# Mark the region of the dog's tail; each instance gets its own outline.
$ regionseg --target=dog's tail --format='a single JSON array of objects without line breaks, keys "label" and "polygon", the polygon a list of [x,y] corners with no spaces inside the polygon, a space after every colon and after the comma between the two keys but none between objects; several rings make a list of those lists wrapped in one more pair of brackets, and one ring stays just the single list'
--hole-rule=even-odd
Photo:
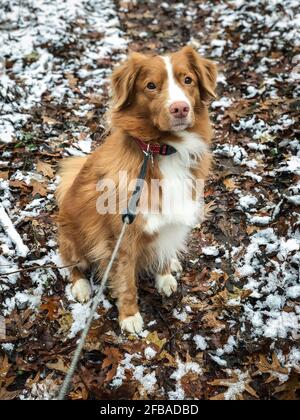
[{"label": "dog's tail", "polygon": [[62,160],[60,164],[58,173],[61,178],[58,187],[56,191],[56,197],[58,205],[60,206],[67,192],[72,185],[76,177],[84,165],[88,157],[71,157]]}]

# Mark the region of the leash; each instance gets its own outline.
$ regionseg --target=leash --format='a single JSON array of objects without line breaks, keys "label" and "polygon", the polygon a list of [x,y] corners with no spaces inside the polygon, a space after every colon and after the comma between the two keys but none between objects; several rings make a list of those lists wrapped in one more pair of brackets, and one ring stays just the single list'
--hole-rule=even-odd
[{"label": "leash", "polygon": [[144,158],[137,181],[135,188],[129,201],[127,209],[122,214],[122,219],[123,225],[110,259],[104,274],[98,291],[94,299],[90,314],[81,335],[80,340],[73,356],[70,366],[58,395],[57,400],[64,400],[68,393],[71,381],[73,377],[79,361],[83,348],[84,344],[96,312],[101,300],[103,292],[107,282],[110,271],[115,260],[127,227],[130,224],[135,220],[137,206],[139,202],[146,175],[149,158],[153,161],[153,154],[160,154],[164,155],[176,153],[176,150],[172,146],[166,145],[159,146],[161,147],[166,146],[157,152],[151,149],[150,143],[146,145],[146,150],[141,144],[145,145],[141,140],[136,140],[144,154]]},{"label": "leash", "polygon": [[57,398],[59,400],[64,400],[69,390],[70,384],[78,364],[85,341],[91,325],[98,306],[101,300],[104,289],[106,285],[109,274],[118,251],[127,226],[129,221],[126,217],[123,223],[122,229],[114,249],[110,260],[108,264],[103,277],[98,291],[96,295],[92,306],[90,315],[87,321],[79,342],[71,362],[70,367],[65,378]]}]

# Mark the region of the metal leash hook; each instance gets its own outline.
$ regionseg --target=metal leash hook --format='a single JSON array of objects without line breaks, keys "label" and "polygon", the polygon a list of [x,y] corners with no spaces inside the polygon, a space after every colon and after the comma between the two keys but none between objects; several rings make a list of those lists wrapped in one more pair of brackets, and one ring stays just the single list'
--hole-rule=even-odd
[{"label": "metal leash hook", "polygon": [[147,169],[148,158],[153,154],[149,153],[149,147],[148,149],[148,153],[145,153],[144,159],[136,185],[135,189],[129,201],[127,209],[123,212],[122,217],[123,226],[117,241],[108,265],[103,276],[99,289],[94,299],[90,314],[83,331],[79,342],[72,359],[70,366],[58,395],[57,400],[64,400],[69,391],[70,385],[79,361],[84,345],[85,341],[94,318],[94,316],[99,305],[107,282],[110,271],[115,260],[127,226],[135,220],[137,206],[142,192],[142,188],[144,183]]}]

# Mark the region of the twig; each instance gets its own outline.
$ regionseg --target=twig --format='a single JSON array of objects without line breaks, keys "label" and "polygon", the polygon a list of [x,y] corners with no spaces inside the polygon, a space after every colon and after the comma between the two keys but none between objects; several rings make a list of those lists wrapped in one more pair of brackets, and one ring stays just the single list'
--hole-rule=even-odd
[{"label": "twig", "polygon": [[18,232],[16,230],[13,224],[1,203],[0,206],[0,223],[8,236],[15,245],[16,249],[20,256],[24,257],[28,254],[29,250],[27,246],[23,243],[22,239]]},{"label": "twig", "polygon": [[42,266],[37,266],[22,268],[22,269],[6,273],[2,273],[1,272],[0,277],[2,277],[18,273],[29,271],[33,271],[39,269],[47,269],[51,268],[56,269],[62,269],[75,266],[79,264],[78,263],[77,261],[76,263],[59,267],[53,264],[46,265]]}]

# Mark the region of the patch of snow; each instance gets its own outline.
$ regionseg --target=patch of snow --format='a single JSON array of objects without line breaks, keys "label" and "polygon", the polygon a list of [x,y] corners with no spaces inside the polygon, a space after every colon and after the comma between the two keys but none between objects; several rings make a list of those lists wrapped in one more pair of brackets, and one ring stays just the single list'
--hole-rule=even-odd
[{"label": "patch of snow", "polygon": [[213,246],[208,246],[206,247],[202,247],[202,252],[204,255],[217,257],[219,255],[219,251],[217,247]]},{"label": "patch of snow", "polygon": [[197,349],[202,351],[206,350],[208,346],[207,342],[205,338],[198,334],[194,336],[193,339],[196,345],[196,347]]}]

